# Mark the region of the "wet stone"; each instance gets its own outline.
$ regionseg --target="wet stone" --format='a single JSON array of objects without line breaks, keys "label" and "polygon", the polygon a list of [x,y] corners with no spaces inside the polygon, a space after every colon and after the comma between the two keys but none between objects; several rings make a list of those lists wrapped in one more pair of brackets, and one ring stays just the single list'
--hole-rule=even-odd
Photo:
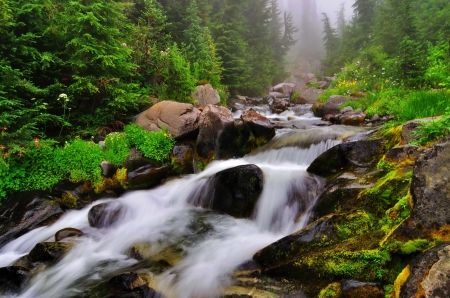
[{"label": "wet stone", "polygon": [[55,235],[55,241],[58,242],[64,239],[72,237],[80,237],[84,235],[84,233],[80,230],[73,228],[64,228],[66,229],[59,230]]},{"label": "wet stone", "polygon": [[42,262],[59,260],[68,250],[73,247],[74,243],[64,242],[43,242],[38,244],[30,251],[29,256],[30,260],[34,262]]},{"label": "wet stone", "polygon": [[6,267],[0,268],[0,296],[5,297],[11,295],[15,295],[19,294],[22,289],[24,284],[29,278],[29,270],[23,267],[15,266]]},{"label": "wet stone", "polygon": [[116,222],[117,222],[121,215],[124,210],[122,205],[118,203],[108,202],[110,203],[103,203],[93,206],[89,211],[88,216],[88,220],[91,227],[100,228],[104,228],[112,226]]}]

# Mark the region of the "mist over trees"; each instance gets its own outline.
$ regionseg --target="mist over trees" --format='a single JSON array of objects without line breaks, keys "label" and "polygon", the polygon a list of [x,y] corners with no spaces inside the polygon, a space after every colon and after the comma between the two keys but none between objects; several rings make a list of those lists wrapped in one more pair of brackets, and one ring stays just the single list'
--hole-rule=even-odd
[{"label": "mist over trees", "polygon": [[[327,16],[323,17],[324,38],[327,54],[323,62],[322,67],[326,74],[331,75],[338,72],[347,64],[357,60],[374,69],[388,69],[392,78],[399,81],[406,86],[414,87],[428,85],[436,88],[436,79],[431,79],[435,74],[438,64],[440,76],[446,76],[447,71],[443,65],[449,61],[448,47],[450,28],[448,18],[450,14],[450,2],[445,0],[430,0],[426,1],[410,0],[355,0],[352,6],[354,10],[352,17],[344,23],[342,19],[342,11],[337,12],[338,23],[331,27]],[[336,35],[337,43],[333,40]]]}]

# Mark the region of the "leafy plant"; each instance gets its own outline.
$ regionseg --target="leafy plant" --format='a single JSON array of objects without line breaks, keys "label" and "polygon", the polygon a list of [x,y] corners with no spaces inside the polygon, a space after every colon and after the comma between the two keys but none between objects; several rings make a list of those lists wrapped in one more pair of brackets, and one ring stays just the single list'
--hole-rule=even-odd
[{"label": "leafy plant", "polygon": [[153,159],[159,161],[163,161],[168,159],[170,153],[175,143],[169,134],[166,129],[158,132],[152,132],[150,133],[143,129],[138,125],[133,124],[125,126],[124,130],[128,137],[130,145],[134,146],[142,152],[145,157]]},{"label": "leafy plant", "polygon": [[105,143],[106,150],[104,151],[104,155],[105,159],[111,163],[116,166],[122,166],[129,154],[130,150],[130,144],[128,136],[124,133],[112,133],[106,136]]}]

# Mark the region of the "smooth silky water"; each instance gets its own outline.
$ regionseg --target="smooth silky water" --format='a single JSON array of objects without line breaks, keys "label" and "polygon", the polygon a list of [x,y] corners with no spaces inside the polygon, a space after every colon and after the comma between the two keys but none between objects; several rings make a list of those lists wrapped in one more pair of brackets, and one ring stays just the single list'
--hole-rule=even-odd
[{"label": "smooth silky water", "polygon": [[[244,158],[213,162],[200,173],[169,181],[154,189],[130,192],[117,199],[106,199],[97,201],[81,210],[70,211],[52,225],[36,229],[9,243],[0,250],[0,266],[9,266],[26,254],[39,242],[54,241],[54,235],[58,230],[69,227],[81,229],[86,235],[73,240],[76,244],[63,259],[34,276],[25,291],[16,297],[29,298],[49,298],[82,296],[86,289],[138,265],[138,261],[129,256],[130,247],[137,243],[147,243],[149,256],[158,256],[169,248],[176,247],[182,252],[171,268],[158,272],[140,267],[139,272],[147,272],[152,278],[152,287],[169,298],[210,297],[220,296],[226,288],[232,285],[231,273],[241,264],[251,259],[255,252],[283,237],[302,228],[307,224],[311,209],[322,189],[323,179],[307,173],[307,166],[321,153],[361,130],[353,128],[316,127],[305,130],[284,130],[265,147]],[[222,170],[245,164],[255,164],[262,169],[264,176],[264,187],[251,219],[236,219],[230,216],[192,206],[192,199],[210,176]],[[109,228],[98,229],[90,227],[88,221],[88,211],[92,206],[105,202],[121,205],[124,211],[118,221]],[[307,115],[296,117],[298,121],[320,120]],[[197,225],[204,228],[192,228]]]}]

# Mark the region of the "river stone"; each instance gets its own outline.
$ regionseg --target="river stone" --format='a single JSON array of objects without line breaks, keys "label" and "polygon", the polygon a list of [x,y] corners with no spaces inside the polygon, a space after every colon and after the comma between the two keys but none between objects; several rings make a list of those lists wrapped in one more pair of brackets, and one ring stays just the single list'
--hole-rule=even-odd
[{"label": "river stone", "polygon": [[339,107],[345,102],[352,99],[351,97],[339,95],[333,95],[328,98],[325,104],[315,104],[314,109],[314,114],[319,117],[322,117],[328,114],[336,115],[341,113]]},{"label": "river stone", "polygon": [[106,177],[107,178],[112,178],[116,172],[117,171],[117,167],[105,160],[103,161],[102,161],[100,165],[102,172],[102,176]]},{"label": "river stone", "polygon": [[307,90],[301,93],[301,96],[297,99],[295,103],[298,104],[313,104],[317,102],[319,95],[323,93],[323,90],[318,89],[314,88],[308,88]]},{"label": "river stone", "polygon": [[264,137],[268,140],[272,139],[275,135],[275,129],[271,123],[270,120],[256,112],[251,110],[247,110],[242,112],[241,119],[243,120],[244,124],[248,126],[255,137]]},{"label": "river stone", "polygon": [[104,298],[163,298],[164,296],[160,293],[149,287],[150,277],[146,274],[139,274],[132,272],[123,273],[114,277],[110,279],[109,283],[109,292],[112,293],[108,295]]},{"label": "river stone", "polygon": [[367,167],[377,162],[382,154],[383,146],[384,142],[382,138],[371,140],[361,140],[343,143],[336,145],[323,153],[313,161],[306,171],[321,176],[327,177],[345,169],[348,166]]},{"label": "river stone", "polygon": [[104,228],[109,227],[119,220],[124,211],[123,207],[120,203],[114,202],[109,202],[105,203],[101,203],[92,207],[88,213],[88,220],[91,227],[100,228]]},{"label": "river stone", "polygon": [[385,159],[388,161],[395,162],[401,161],[407,159],[417,159],[422,152],[422,151],[418,146],[410,145],[400,145],[402,146],[395,147],[388,150],[385,155]]},{"label": "river stone", "polygon": [[424,227],[429,230],[437,229],[445,225],[450,224],[450,135],[449,135],[425,151],[418,159],[414,165],[411,187],[411,192],[414,204],[414,207],[409,220],[406,224],[410,227],[415,227],[419,228]]},{"label": "river stone", "polygon": [[196,91],[192,93],[192,97],[194,98],[194,105],[196,108],[205,107],[208,105],[220,105],[220,97],[218,92],[209,84],[204,84],[206,85],[200,85],[196,87]]},{"label": "river stone", "polygon": [[9,197],[0,207],[0,248],[7,243],[13,240],[36,228],[44,226],[54,222],[63,214],[63,211],[59,205],[55,203],[49,193],[44,191],[28,191],[15,194]]},{"label": "river stone", "polygon": [[84,233],[80,230],[73,228],[64,228],[66,229],[62,229],[55,233],[55,241],[58,242],[64,239],[72,237],[80,237],[84,235]]},{"label": "river stone", "polygon": [[292,93],[293,89],[295,85],[294,83],[281,83],[273,87],[273,91],[285,94],[289,94]]},{"label": "river stone", "polygon": [[224,107],[209,105],[204,109],[199,118],[199,132],[196,144],[196,150],[198,155],[203,158],[212,158],[219,159],[226,156],[226,148],[233,142],[235,130],[234,119],[230,111]]},{"label": "river stone", "polygon": [[431,268],[428,273],[428,274],[421,284],[424,290],[427,297],[432,297],[441,298],[450,297],[450,246],[445,246],[442,250],[438,251],[438,255],[439,259]]},{"label": "river stone", "polygon": [[263,174],[260,168],[252,164],[235,167],[221,171],[209,178],[201,188],[194,191],[190,197],[190,203],[214,210],[226,213],[237,218],[247,218],[251,216],[255,207],[256,203],[263,188]]},{"label": "river stone", "polygon": [[273,113],[279,114],[283,112],[288,109],[290,103],[288,99],[282,98],[275,98],[272,103],[272,104],[269,105],[270,108]]},{"label": "river stone", "polygon": [[191,104],[168,101],[163,101],[154,105],[143,113],[138,116],[135,123],[138,124],[149,132],[154,131],[159,131],[165,126],[173,138],[178,139],[191,136],[196,134],[198,130],[198,118],[201,112]]},{"label": "river stone", "polygon": [[[423,289],[421,282],[428,276],[430,268],[432,268],[434,264],[438,262],[440,258],[440,254],[445,248],[449,246],[449,243],[443,243],[424,252],[412,259],[409,264],[409,269],[410,273],[406,280],[406,282],[402,285],[399,298],[407,298],[416,297]],[[427,296],[430,297],[440,297],[438,296]]]},{"label": "river stone", "polygon": [[366,114],[360,110],[355,110],[357,111],[350,110],[352,111],[347,111],[342,113],[338,118],[339,118],[339,123],[343,125],[353,125],[353,126],[357,125],[361,125],[364,121],[366,117]]},{"label": "river stone", "polygon": [[0,268],[0,295],[3,297],[15,296],[18,295],[29,278],[29,270],[26,268],[18,266],[11,266],[7,267]]},{"label": "river stone", "polygon": [[[296,258],[315,250],[318,242],[323,246],[332,244],[365,232],[370,230],[371,225],[370,218],[365,212],[354,212],[352,213],[337,213],[328,215],[321,218],[310,224],[301,230],[287,236],[273,243],[259,251],[252,258],[264,268],[275,266],[276,268],[280,264],[296,262]],[[347,234],[339,234],[338,226],[345,222],[356,221],[360,224],[357,229],[348,229]],[[290,265],[286,264],[288,269]]]},{"label": "river stone", "polygon": [[194,167],[193,162],[195,154],[195,150],[193,145],[188,143],[177,143],[173,148],[171,154],[171,158],[174,172],[177,174],[190,174],[194,173]]},{"label": "river stone", "polygon": [[318,81],[318,83],[317,83],[319,88],[323,90],[327,89],[330,85],[330,82],[326,81]]},{"label": "river stone", "polygon": [[152,163],[152,164],[145,165],[127,173],[126,190],[141,189],[146,189],[160,184],[163,180],[167,178],[171,169],[170,165],[164,164],[156,164]]},{"label": "river stone", "polygon": [[74,246],[74,243],[66,242],[42,242],[36,244],[34,248],[31,250],[28,256],[32,262],[39,262],[54,261],[58,260],[64,256],[64,254]]}]

